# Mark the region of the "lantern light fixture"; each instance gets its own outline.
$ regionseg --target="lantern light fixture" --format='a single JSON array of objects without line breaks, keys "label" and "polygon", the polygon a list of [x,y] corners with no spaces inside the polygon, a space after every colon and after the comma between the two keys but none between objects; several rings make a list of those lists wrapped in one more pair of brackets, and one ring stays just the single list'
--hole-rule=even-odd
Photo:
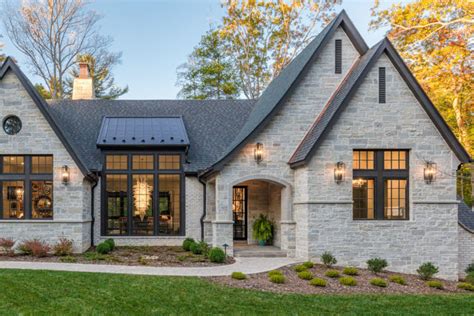
[{"label": "lantern light fixture", "polygon": [[65,164],[62,168],[62,183],[65,185],[69,184],[70,180],[70,171],[68,166],[66,165]]},{"label": "lantern light fixture", "polygon": [[437,164],[431,161],[427,161],[424,168],[424,179],[426,184],[430,184],[435,181],[436,177],[437,169]]},{"label": "lantern light fixture", "polygon": [[254,152],[254,158],[258,165],[263,159],[263,144],[258,142],[255,147]]},{"label": "lantern light fixture", "polygon": [[337,162],[334,169],[334,179],[337,184],[342,183],[340,182],[344,181],[345,173],[345,164],[342,162]]}]

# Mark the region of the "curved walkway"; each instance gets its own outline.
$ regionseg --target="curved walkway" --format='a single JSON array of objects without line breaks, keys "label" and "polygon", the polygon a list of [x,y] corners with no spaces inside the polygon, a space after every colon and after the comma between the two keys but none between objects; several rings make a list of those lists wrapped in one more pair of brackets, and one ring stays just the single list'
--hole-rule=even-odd
[{"label": "curved walkway", "polygon": [[228,265],[204,267],[157,267],[135,266],[92,264],[59,263],[43,262],[0,261],[0,269],[18,269],[41,270],[105,273],[145,275],[168,276],[225,276],[237,271],[247,274],[252,274],[269,271],[280,267],[298,262],[298,260],[293,258],[265,258],[243,257],[241,258],[235,258],[235,263]]}]

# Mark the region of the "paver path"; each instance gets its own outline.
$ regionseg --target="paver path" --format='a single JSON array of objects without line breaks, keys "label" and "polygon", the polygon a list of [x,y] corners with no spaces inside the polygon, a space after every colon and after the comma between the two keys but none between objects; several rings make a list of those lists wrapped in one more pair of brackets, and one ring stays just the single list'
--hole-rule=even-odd
[{"label": "paver path", "polygon": [[0,261],[0,269],[19,269],[42,270],[106,273],[147,275],[174,276],[222,276],[229,275],[233,272],[238,271],[247,274],[251,274],[269,271],[290,264],[298,262],[298,260],[293,258],[267,258],[243,257],[241,258],[235,258],[235,263],[228,265],[205,267],[158,267],[136,266],[92,264],[57,263],[45,262],[29,262],[7,261]]}]

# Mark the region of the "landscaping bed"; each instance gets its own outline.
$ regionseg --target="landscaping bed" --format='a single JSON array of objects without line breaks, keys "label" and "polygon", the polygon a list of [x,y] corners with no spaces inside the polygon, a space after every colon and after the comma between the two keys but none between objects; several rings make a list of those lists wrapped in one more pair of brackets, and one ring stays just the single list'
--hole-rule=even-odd
[{"label": "landscaping bed", "polygon": [[[474,300],[474,292],[457,288],[459,282],[442,280],[434,278],[429,280],[441,281],[443,289],[438,289],[428,286],[426,281],[421,279],[416,275],[387,272],[374,273],[364,269],[357,269],[357,275],[348,276],[343,273],[343,267],[333,267],[329,268],[321,264],[314,264],[314,267],[305,269],[311,274],[311,279],[316,278],[323,279],[327,285],[323,286],[316,286],[310,285],[310,280],[301,279],[295,269],[296,265],[289,266],[278,269],[283,276],[284,283],[273,283],[270,279],[268,273],[263,273],[247,275],[245,279],[239,280],[235,279],[230,276],[208,278],[213,282],[223,285],[233,287],[280,293],[321,294],[443,294],[454,293],[473,294]],[[343,285],[339,282],[341,277],[351,277],[355,279],[357,285],[351,286]],[[389,276],[401,276],[407,285],[402,285],[389,281]],[[370,283],[373,278],[379,278],[385,281],[386,287],[375,286]],[[337,270],[341,276],[332,278],[325,275],[328,270]]]},{"label": "landscaping bed", "polygon": [[30,240],[22,243],[14,249],[12,240],[7,240],[0,240],[0,245],[3,249],[0,253],[0,261],[21,261],[44,262],[76,263],[89,264],[103,264],[118,265],[166,267],[198,267],[211,266],[234,263],[234,259],[230,257],[225,257],[223,251],[217,248],[218,261],[209,254],[216,250],[209,248],[205,243],[197,243],[193,241],[188,241],[195,251],[191,251],[188,246],[186,250],[179,246],[126,246],[116,247],[114,242],[110,240],[102,243],[82,254],[72,254],[72,242],[65,239],[60,240],[56,245],[51,246],[39,240]]}]

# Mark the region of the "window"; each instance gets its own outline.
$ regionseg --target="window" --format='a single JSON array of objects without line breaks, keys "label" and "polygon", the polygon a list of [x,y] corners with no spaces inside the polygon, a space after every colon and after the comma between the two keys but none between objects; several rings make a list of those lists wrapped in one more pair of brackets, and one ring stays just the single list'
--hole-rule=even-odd
[{"label": "window", "polygon": [[2,201],[0,205],[0,219],[53,219],[53,156],[2,156],[0,160],[1,167],[0,180],[0,197]]},{"label": "window", "polygon": [[353,153],[353,219],[408,219],[408,150],[355,150]]},{"label": "window", "polygon": [[386,103],[386,71],[385,67],[379,67],[379,103]]},{"label": "window", "polygon": [[[141,153],[135,154],[106,155],[104,172],[106,181],[103,187],[104,196],[102,229],[105,235],[127,235],[142,236],[165,235],[180,235],[183,231],[183,195],[182,186],[184,175],[181,164],[181,154],[163,154]],[[132,165],[127,166],[130,160]],[[155,161],[159,162],[157,167]]]},{"label": "window", "polygon": [[340,39],[336,39],[335,42],[335,73],[337,74],[341,74],[342,72],[342,40]]}]

